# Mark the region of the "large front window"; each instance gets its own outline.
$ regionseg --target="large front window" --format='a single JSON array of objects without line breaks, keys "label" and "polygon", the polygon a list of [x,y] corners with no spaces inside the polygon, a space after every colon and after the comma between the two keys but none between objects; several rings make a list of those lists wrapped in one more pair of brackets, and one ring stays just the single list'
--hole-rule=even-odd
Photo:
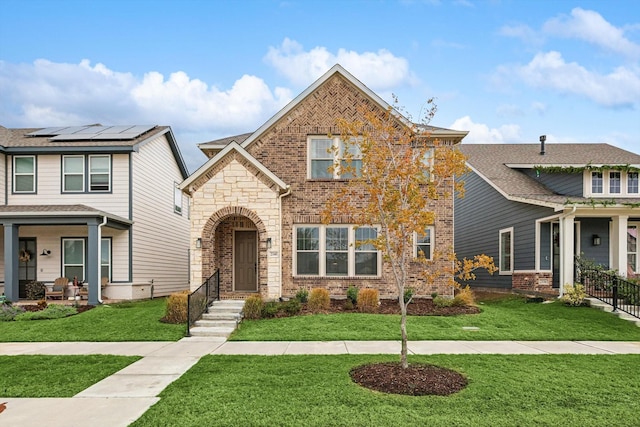
[{"label": "large front window", "polygon": [[14,156],[13,161],[13,191],[16,193],[35,193],[36,189],[35,183],[36,183],[35,173],[36,167],[36,160],[35,156]]},{"label": "large front window", "polygon": [[[62,275],[67,278],[70,282],[76,277],[80,283],[85,280],[86,266],[86,255],[85,246],[86,240],[83,238],[65,238],[62,242]],[[111,279],[111,238],[102,238],[101,242],[100,271],[101,277]]]},{"label": "large front window", "polygon": [[637,171],[617,170],[604,170],[600,171],[589,171],[584,173],[584,197],[591,197],[593,196],[602,197],[612,196],[617,198],[620,197],[636,197],[640,194],[639,189],[639,174]]},{"label": "large front window", "polygon": [[343,277],[352,276],[379,276],[380,253],[375,248],[373,242],[377,237],[377,229],[370,227],[357,227],[353,225],[308,225],[308,226],[295,226],[295,274],[299,276],[324,276],[328,277],[339,276]]},{"label": "large front window", "polygon": [[513,228],[506,229],[500,230],[499,235],[499,274],[511,274],[513,271]]}]

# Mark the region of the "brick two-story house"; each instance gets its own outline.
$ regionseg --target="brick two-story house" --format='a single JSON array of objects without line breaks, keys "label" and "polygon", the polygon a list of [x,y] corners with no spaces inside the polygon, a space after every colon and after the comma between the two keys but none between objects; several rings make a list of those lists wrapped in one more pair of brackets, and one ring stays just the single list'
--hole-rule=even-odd
[{"label": "brick two-story house", "polygon": [[[8,129],[0,126],[0,223],[4,226],[0,238],[0,277],[4,277],[4,293],[12,302],[25,297],[25,284],[34,280],[51,284],[57,277],[88,283],[88,303],[100,303],[103,279],[109,282],[104,294],[113,299],[130,299],[161,295],[188,288],[188,240],[189,226],[187,197],[176,187],[188,174],[171,129],[165,126],[92,126],[27,129]],[[65,296],[70,298],[73,291],[70,287]]]},{"label": "brick two-story house", "polygon": [[[326,148],[340,144],[337,118],[364,120],[359,107],[384,114],[389,105],[340,66],[336,65],[254,132],[200,144],[209,160],[180,185],[191,197],[191,282],[192,290],[219,269],[222,298],[240,298],[258,292],[267,298],[291,297],[301,288],[324,287],[333,295],[343,295],[350,285],[379,289],[382,298],[398,296],[388,269],[380,253],[357,242],[377,235],[376,226],[355,228],[347,216],[329,225],[322,225],[320,215],[332,194],[346,182],[338,173],[330,174],[326,168],[338,161]],[[418,243],[416,236],[407,236],[430,256],[436,248],[445,251],[453,246],[453,202],[450,198],[431,202],[430,209],[436,212],[436,219],[427,238]],[[421,295],[454,293],[444,282],[420,284],[416,274],[421,266],[417,261],[412,267],[412,283],[406,283]],[[430,128],[430,136],[451,144],[458,144],[467,133],[440,128]],[[409,123],[407,119],[397,114],[398,123]]]}]

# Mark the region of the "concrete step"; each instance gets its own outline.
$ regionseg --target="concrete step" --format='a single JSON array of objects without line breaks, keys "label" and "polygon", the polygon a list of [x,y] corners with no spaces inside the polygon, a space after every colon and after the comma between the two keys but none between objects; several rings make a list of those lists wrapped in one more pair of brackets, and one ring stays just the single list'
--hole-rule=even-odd
[{"label": "concrete step", "polygon": [[242,314],[238,312],[225,312],[215,311],[213,312],[208,312],[203,314],[202,317],[203,320],[226,320],[238,322],[242,319]]},{"label": "concrete step", "polygon": [[218,301],[214,301],[211,305],[212,308],[232,308],[241,310],[244,306],[244,300],[216,300]]},{"label": "concrete step", "polygon": [[195,322],[194,325],[196,327],[228,327],[235,328],[238,323],[236,320],[212,320],[202,319]]},{"label": "concrete step", "polygon": [[191,331],[191,336],[206,337],[222,337],[227,338],[235,329],[235,327],[192,327],[190,333]]}]

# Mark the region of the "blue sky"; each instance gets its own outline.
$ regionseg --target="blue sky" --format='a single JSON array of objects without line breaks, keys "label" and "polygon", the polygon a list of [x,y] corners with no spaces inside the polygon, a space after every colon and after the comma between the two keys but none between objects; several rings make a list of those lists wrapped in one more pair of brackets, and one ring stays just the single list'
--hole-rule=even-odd
[{"label": "blue sky", "polygon": [[104,125],[145,124],[171,125],[191,172],[205,161],[195,144],[256,129],[334,64],[339,63],[389,103],[396,94],[402,107],[416,119],[427,98],[435,97],[438,108],[433,125],[471,131],[464,143],[537,143],[539,135],[547,134],[547,142],[605,142],[640,153],[640,2],[633,0],[591,1],[545,0],[466,0],[324,1],[90,0],[0,0],[0,125],[7,127],[38,127],[100,123]]}]

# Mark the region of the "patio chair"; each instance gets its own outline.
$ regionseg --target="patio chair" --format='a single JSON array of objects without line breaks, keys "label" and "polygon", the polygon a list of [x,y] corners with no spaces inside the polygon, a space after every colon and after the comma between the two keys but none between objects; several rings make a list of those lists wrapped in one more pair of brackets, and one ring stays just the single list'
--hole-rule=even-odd
[{"label": "patio chair", "polygon": [[81,298],[84,297],[87,299],[88,299],[88,292],[89,294],[88,285],[89,287],[88,283],[84,283],[86,284],[80,284],[78,290],[78,294]]},{"label": "patio chair", "polygon": [[67,287],[69,280],[65,277],[60,277],[55,280],[53,285],[51,289],[48,287],[45,288],[45,300],[47,299],[59,297],[63,301],[65,296],[64,294]]}]

